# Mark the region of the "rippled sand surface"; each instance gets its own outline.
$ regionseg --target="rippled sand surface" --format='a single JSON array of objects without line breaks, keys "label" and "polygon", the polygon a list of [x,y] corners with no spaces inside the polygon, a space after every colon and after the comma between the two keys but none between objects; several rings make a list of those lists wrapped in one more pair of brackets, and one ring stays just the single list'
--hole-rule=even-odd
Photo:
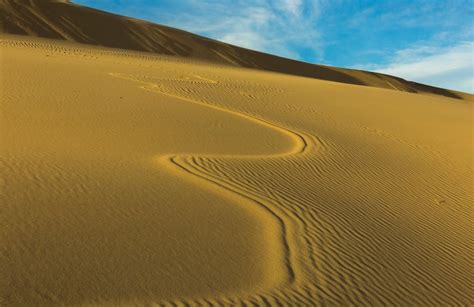
[{"label": "rippled sand surface", "polygon": [[9,306],[72,304],[127,305],[134,304],[191,305],[443,305],[472,304],[472,214],[473,192],[472,101],[319,80],[129,51],[24,37],[4,36],[0,38],[1,81],[0,160],[1,195],[0,220],[0,305]]}]

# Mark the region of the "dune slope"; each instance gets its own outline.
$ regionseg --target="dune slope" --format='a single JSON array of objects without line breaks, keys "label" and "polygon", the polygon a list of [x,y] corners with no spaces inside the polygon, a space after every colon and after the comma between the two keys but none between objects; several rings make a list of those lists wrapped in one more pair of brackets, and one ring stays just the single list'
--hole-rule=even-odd
[{"label": "dune slope", "polygon": [[21,36],[1,37],[1,124],[0,304],[8,306],[94,304],[105,305],[156,304],[165,305],[468,305],[473,303],[471,284],[472,250],[472,103],[439,96],[428,96],[225,66],[214,66],[197,61]]},{"label": "dune slope", "polygon": [[287,59],[234,46],[199,36],[180,30],[139,20],[116,15],[73,4],[68,1],[46,0],[0,0],[0,33],[25,35],[58,39],[109,47],[157,53],[203,60],[221,64],[258,69],[345,83],[378,87],[408,92],[441,95],[453,98],[472,99],[466,94],[425,85],[382,74],[320,65],[315,65]]}]

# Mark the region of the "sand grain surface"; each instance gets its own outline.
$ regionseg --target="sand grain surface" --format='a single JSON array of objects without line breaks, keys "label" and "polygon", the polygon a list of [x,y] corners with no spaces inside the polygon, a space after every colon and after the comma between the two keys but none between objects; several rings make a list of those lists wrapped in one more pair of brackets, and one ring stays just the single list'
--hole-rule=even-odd
[{"label": "sand grain surface", "polygon": [[435,305],[472,304],[471,272],[472,264],[472,101],[468,101],[345,84],[145,54],[23,37],[5,36],[1,39],[1,154],[2,204],[0,210],[0,302],[6,306],[49,304],[158,304],[335,305]]},{"label": "sand grain surface", "polygon": [[243,67],[313,78],[350,84],[389,89],[399,91],[429,95],[440,95],[460,99],[472,99],[469,94],[430,86],[379,73],[358,70],[305,63],[235,46],[177,29],[129,17],[121,16],[98,10],[74,4],[66,0],[0,0],[0,33],[40,37],[79,43],[168,55],[236,67]]}]

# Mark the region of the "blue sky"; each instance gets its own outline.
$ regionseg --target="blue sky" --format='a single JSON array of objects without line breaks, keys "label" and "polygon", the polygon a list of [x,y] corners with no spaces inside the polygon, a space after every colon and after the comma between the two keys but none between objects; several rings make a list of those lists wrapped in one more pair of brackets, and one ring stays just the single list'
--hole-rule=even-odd
[{"label": "blue sky", "polygon": [[237,45],[308,62],[377,71],[432,85],[474,93],[474,0],[285,0],[73,0],[73,2],[112,12],[179,28]]}]

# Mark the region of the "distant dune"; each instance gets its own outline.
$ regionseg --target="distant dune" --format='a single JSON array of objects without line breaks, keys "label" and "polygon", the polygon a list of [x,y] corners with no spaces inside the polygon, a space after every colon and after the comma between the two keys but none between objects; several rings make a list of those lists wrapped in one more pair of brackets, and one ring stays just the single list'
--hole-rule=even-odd
[{"label": "distant dune", "polygon": [[60,1],[1,1],[0,68],[0,306],[413,306],[468,306],[474,304],[472,288],[473,130],[473,96],[415,84],[390,76],[306,64],[235,47],[169,28],[93,10]]},{"label": "distant dune", "polygon": [[458,92],[421,84],[384,74],[319,65],[315,65],[283,58],[234,46],[176,29],[136,19],[120,16],[70,3],[66,1],[42,0],[0,0],[0,31],[5,33],[44,37],[102,46],[186,57],[241,67],[258,69],[345,83],[392,89],[409,92],[442,95],[453,98],[472,99],[470,95]]}]

